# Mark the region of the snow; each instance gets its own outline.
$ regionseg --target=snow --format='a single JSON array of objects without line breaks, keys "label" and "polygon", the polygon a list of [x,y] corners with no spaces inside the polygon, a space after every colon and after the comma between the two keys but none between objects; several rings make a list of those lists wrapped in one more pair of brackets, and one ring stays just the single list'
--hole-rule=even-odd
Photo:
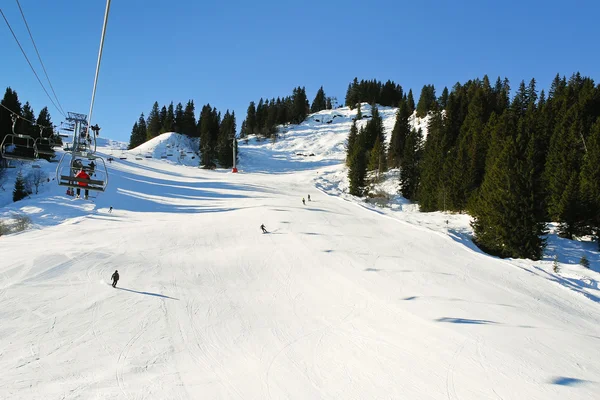
[{"label": "snow", "polygon": [[[12,183],[19,168],[26,174],[32,166],[25,164],[9,172],[0,200],[0,219],[23,213],[32,219],[32,229],[0,237],[0,369],[0,398],[21,399],[230,399],[593,399],[600,388],[600,322],[599,253],[591,242],[560,239],[551,231],[546,255],[543,261],[497,259],[481,252],[472,244],[468,215],[417,212],[418,207],[396,195],[395,170],[376,188],[389,198],[382,205],[348,196],[344,145],[355,111],[342,108],[318,113],[299,126],[287,126],[278,141],[240,140],[240,173],[201,170],[191,159],[159,158],[164,152],[195,148],[178,134],[167,133],[129,152],[107,140],[98,152],[115,160],[107,165],[110,178],[107,190],[89,201],[72,199],[53,181],[42,185],[39,194],[12,204]],[[386,130],[391,131],[396,110],[381,108]],[[117,268],[121,276],[117,289],[110,288],[110,277]],[[57,164],[42,162],[39,170],[51,176]],[[591,261],[591,270],[577,265],[582,254]],[[552,259],[556,253],[561,271],[555,274]],[[260,234],[259,224],[264,223],[270,234]],[[312,202],[300,202],[310,194]]]}]

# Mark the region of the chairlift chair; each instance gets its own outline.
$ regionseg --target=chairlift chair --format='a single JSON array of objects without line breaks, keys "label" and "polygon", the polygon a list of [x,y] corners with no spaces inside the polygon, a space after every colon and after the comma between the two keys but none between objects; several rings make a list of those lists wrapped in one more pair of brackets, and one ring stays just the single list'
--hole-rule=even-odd
[{"label": "chairlift chair", "polygon": [[[105,191],[108,184],[108,174],[106,164],[103,158],[92,154],[82,155],[74,155],[70,153],[65,153],[60,161],[56,171],[56,177],[59,185],[74,188],[86,189],[92,191]],[[82,169],[90,175],[90,179],[78,178],[75,175]],[[92,162],[94,163],[92,168]]]},{"label": "chairlift chair", "polygon": [[15,131],[15,127],[18,117],[13,114],[12,116],[12,134],[7,134],[0,145],[1,149],[0,151],[3,158],[10,159],[28,161],[32,161],[38,159],[38,154],[34,138],[28,135],[18,134]]}]

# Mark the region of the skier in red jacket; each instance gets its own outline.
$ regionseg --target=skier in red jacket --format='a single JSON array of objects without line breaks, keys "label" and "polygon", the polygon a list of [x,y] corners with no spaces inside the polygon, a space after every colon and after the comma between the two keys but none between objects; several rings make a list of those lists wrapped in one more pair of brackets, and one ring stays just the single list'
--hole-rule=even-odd
[{"label": "skier in red jacket", "polygon": [[[89,180],[91,178],[90,177],[82,168],[76,175],[75,177],[77,178]],[[78,182],[78,185],[85,188],[84,194],[84,198],[87,200],[88,198],[89,190],[87,189],[88,183],[86,182]],[[81,197],[80,196],[80,188],[78,187],[76,190],[77,198]]]}]

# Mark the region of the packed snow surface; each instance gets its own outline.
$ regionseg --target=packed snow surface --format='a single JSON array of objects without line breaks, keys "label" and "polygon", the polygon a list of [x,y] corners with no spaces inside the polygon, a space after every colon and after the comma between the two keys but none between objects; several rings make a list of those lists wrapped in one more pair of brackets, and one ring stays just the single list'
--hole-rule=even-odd
[{"label": "packed snow surface", "polygon": [[[390,196],[395,206],[382,207],[350,197],[345,191],[344,144],[355,111],[344,108],[311,115],[303,125],[286,127],[279,141],[240,140],[240,173],[201,170],[188,154],[194,146],[171,132],[128,152],[106,145],[99,152],[115,160],[108,164],[109,188],[88,201],[70,198],[51,178],[56,164],[41,163],[39,170],[51,177],[34,196],[12,204],[12,186],[5,181],[0,197],[0,217],[11,220],[17,213],[31,217],[34,228],[0,237],[0,399],[546,399],[595,399],[600,391],[600,315],[598,277],[599,256],[592,243],[567,241],[551,235],[547,257],[543,261],[502,260],[482,254],[470,241],[469,216],[440,213],[422,214],[401,198]],[[384,126],[391,132],[396,110],[383,108]],[[592,270],[576,265],[583,253],[590,259]],[[25,176],[33,170],[25,164],[8,173],[11,180],[20,168]],[[121,277],[115,290],[110,285],[110,276],[117,269]],[[553,272],[551,257],[557,253],[562,272]],[[161,154],[179,149],[184,161]],[[396,183],[380,188],[393,193]],[[264,223],[269,233],[263,235],[258,227]]]}]

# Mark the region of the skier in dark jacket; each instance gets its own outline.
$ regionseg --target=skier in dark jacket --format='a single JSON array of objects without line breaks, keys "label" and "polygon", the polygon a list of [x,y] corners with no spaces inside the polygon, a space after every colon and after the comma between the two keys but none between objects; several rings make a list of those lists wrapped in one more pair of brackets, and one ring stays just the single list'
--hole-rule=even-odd
[{"label": "skier in dark jacket", "polygon": [[260,224],[262,225],[260,227],[263,233],[268,233],[266,229],[264,224]]},{"label": "skier in dark jacket", "polygon": [[116,287],[117,282],[119,279],[119,275],[118,270],[115,270],[115,271],[111,277],[111,278],[113,281],[112,286],[113,288]]}]

